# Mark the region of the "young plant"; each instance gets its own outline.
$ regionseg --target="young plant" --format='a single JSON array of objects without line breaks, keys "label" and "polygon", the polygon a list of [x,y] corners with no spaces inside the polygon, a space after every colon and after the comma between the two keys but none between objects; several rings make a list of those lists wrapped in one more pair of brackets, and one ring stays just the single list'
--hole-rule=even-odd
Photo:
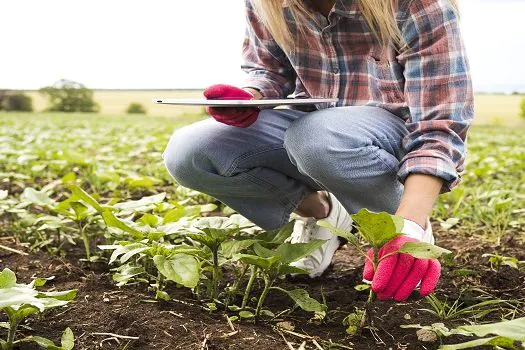
[{"label": "young plant", "polygon": [[252,266],[252,276],[248,284],[243,300],[243,305],[245,305],[251,291],[251,285],[253,282],[253,276],[260,272],[264,282],[264,286],[257,303],[254,314],[246,314],[242,317],[251,316],[256,318],[260,316],[268,292],[272,289],[280,291],[286,294],[293,299],[296,304],[304,310],[317,313],[322,313],[326,312],[326,306],[311,298],[305,290],[299,289],[288,291],[279,287],[274,287],[273,284],[279,278],[289,274],[306,274],[307,272],[301,269],[295,267],[289,264],[309,254],[323,245],[325,241],[319,240],[306,243],[299,243],[295,244],[287,243],[282,243],[274,249],[267,248],[262,244],[258,242],[253,244],[253,254],[235,254],[234,259],[242,262],[248,265]]},{"label": "young plant", "polygon": [[[40,337],[28,337],[23,339],[15,340],[16,331],[21,322],[31,314],[40,313],[52,308],[64,306],[73,301],[76,297],[77,290],[70,290],[58,292],[40,292],[35,289],[44,285],[47,279],[36,279],[27,285],[16,283],[16,274],[6,267],[0,274],[0,310],[6,314],[9,322],[3,325],[8,328],[7,340],[0,340],[0,345],[2,350],[11,350],[14,345],[26,342],[30,342],[54,344],[50,341]],[[70,350],[71,340],[68,332],[64,339],[62,348]],[[55,347],[55,349],[60,349],[60,347]]]},{"label": "young plant", "polygon": [[[404,222],[403,218],[383,212],[379,213],[375,213],[363,208],[358,213],[351,216],[357,227],[359,234],[366,242],[372,246],[373,252],[373,257],[370,262],[371,262],[375,271],[382,260],[394,254],[401,253],[410,254],[416,258],[431,259],[435,259],[452,252],[445,249],[423,242],[407,242],[396,251],[385,255],[379,258],[379,251],[381,247],[401,234]],[[357,237],[352,233],[337,228],[324,221],[321,221],[317,224],[331,229],[333,233],[345,239],[356,248],[361,255],[370,260]],[[361,322],[353,322],[352,327],[359,324],[364,325],[366,318],[370,316],[368,312],[357,312],[357,316],[361,316]],[[370,287],[369,296],[366,305],[365,311],[370,310],[370,306],[376,296]],[[355,315],[351,314],[349,319],[356,319]],[[353,327],[348,329],[354,329]]]},{"label": "young plant", "polygon": [[[490,313],[501,309],[501,304],[508,304],[508,301],[496,299],[486,300],[466,307],[458,298],[451,304],[446,300],[443,301],[439,299],[433,294],[424,297],[432,309],[421,309],[419,310],[430,312],[442,320],[449,320],[468,316],[472,316],[475,318],[480,318]],[[496,305],[498,307],[491,307]]]}]

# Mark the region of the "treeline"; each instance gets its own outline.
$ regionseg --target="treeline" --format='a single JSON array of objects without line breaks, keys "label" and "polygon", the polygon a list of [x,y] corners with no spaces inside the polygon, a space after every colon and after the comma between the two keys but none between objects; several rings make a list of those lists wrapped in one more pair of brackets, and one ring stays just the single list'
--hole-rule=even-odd
[{"label": "treeline", "polygon": [[[47,98],[48,102],[48,106],[45,111],[70,113],[71,112],[96,113],[100,112],[100,106],[94,99],[94,95],[93,91],[82,84],[71,80],[62,79],[50,86],[43,87],[37,91]],[[33,111],[33,105],[32,98],[24,92],[18,91],[0,90],[0,110],[11,111],[22,111],[29,112]],[[141,104],[132,102],[125,111],[130,114],[146,114],[146,109]]]}]

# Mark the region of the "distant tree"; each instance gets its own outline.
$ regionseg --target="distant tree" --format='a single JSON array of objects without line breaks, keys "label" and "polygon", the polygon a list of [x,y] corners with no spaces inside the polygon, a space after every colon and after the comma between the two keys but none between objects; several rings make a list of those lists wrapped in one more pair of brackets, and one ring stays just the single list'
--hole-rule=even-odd
[{"label": "distant tree", "polygon": [[24,111],[29,112],[33,111],[33,107],[32,98],[22,92],[12,92],[7,94],[7,96],[3,104],[6,111]]},{"label": "distant tree", "polygon": [[4,109],[4,105],[6,98],[7,100],[7,95],[8,91],[6,90],[0,90],[0,111]]},{"label": "distant tree", "polygon": [[40,93],[48,97],[50,106],[47,110],[51,111],[72,112],[99,112],[99,105],[93,100],[93,91],[89,89],[82,84],[72,81],[63,79],[50,86],[44,87],[40,89]]},{"label": "distant tree", "polygon": [[13,111],[33,111],[32,98],[22,92],[13,91],[5,90],[0,90],[0,110]]},{"label": "distant tree", "polygon": [[522,100],[520,108],[521,110],[520,112],[520,116],[525,119],[525,98],[523,99]]},{"label": "distant tree", "polygon": [[131,114],[146,114],[146,110],[144,106],[142,104],[138,103],[131,103],[128,107],[126,111],[126,113]]}]

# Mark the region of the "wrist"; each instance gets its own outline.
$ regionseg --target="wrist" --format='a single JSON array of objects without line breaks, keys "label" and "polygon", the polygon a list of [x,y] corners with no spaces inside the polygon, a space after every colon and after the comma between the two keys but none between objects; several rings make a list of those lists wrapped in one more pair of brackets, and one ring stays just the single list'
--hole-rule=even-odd
[{"label": "wrist", "polygon": [[258,90],[251,88],[243,88],[242,90],[246,91],[247,92],[252,95],[254,100],[258,100],[263,98],[262,94]]}]

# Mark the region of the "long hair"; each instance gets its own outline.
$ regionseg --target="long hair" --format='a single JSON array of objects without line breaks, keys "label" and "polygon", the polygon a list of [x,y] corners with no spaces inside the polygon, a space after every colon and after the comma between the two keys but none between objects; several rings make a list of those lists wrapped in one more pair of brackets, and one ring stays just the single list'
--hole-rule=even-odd
[{"label": "long hair", "polygon": [[[354,0],[359,2],[359,8],[368,25],[377,41],[383,46],[387,45],[391,43],[398,47],[404,46],[404,42],[395,17],[397,4],[397,0]],[[288,52],[293,50],[295,41],[286,21],[283,3],[284,0],[252,0],[254,6],[261,21],[268,29],[275,40],[283,50]],[[313,15],[305,5],[303,0],[286,0],[292,16],[297,24],[298,31],[304,35],[305,29],[300,23],[306,19],[314,19]],[[456,0],[450,1],[457,7]]]}]

